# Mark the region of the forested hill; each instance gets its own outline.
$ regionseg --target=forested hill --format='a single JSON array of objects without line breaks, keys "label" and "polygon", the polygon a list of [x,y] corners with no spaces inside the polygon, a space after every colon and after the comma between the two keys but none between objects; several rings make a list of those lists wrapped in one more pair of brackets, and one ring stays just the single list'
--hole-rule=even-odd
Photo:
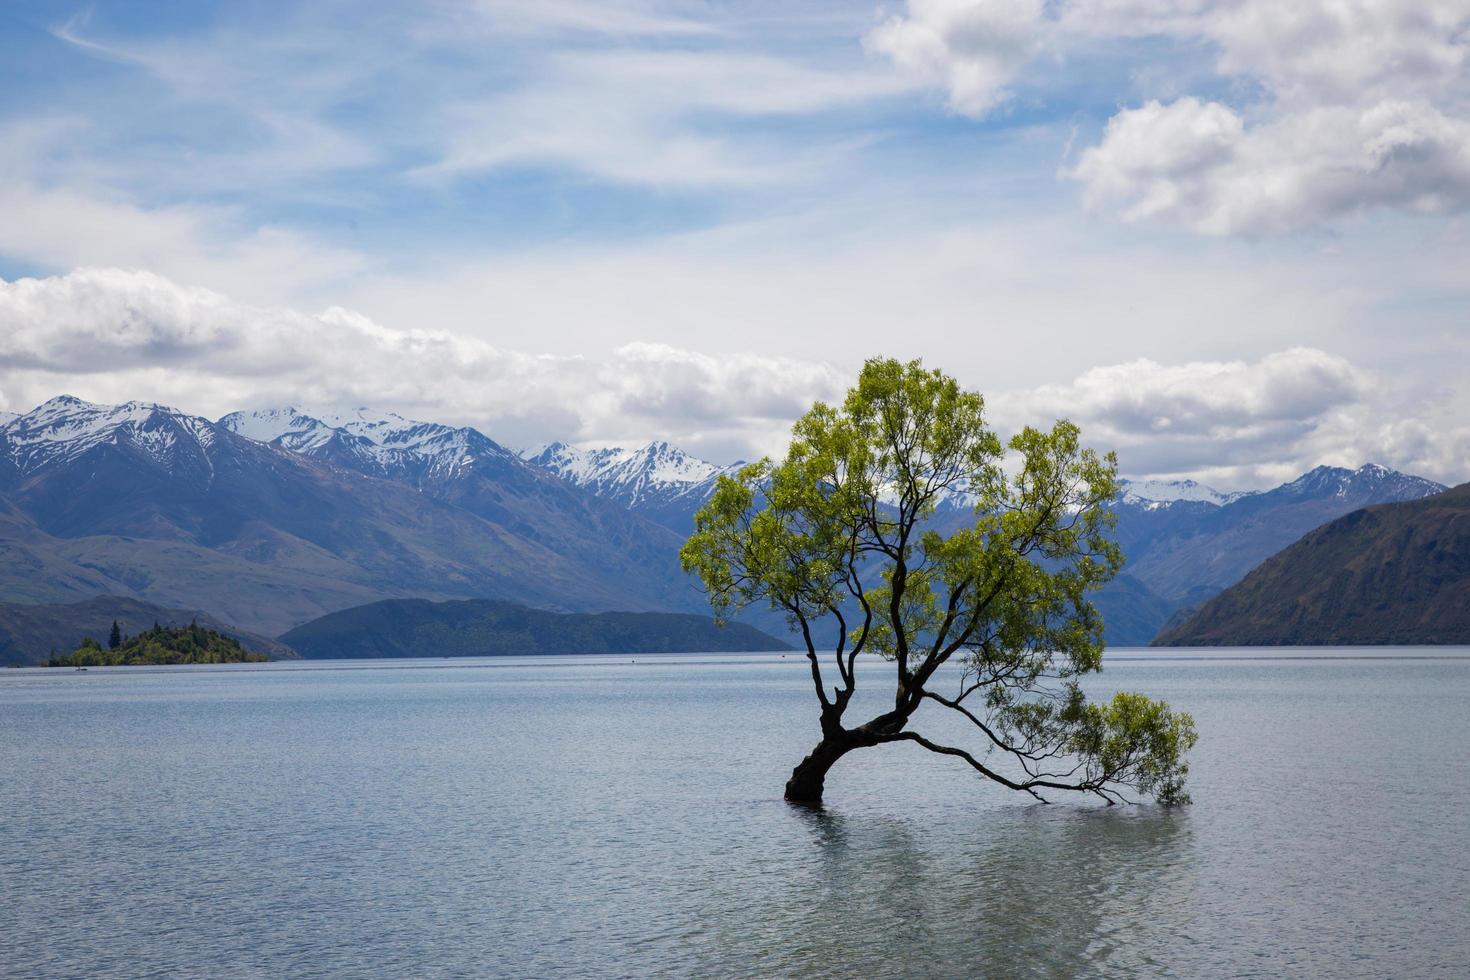
[{"label": "forested hill", "polygon": [[1155,645],[1283,645],[1470,644],[1470,483],[1433,496],[1361,509],[1317,529],[1262,564],[1238,583],[1204,605],[1192,618],[1160,635]]},{"label": "forested hill", "polygon": [[44,665],[50,667],[71,667],[188,664],[213,664],[268,661],[267,656],[245,650],[237,640],[194,623],[177,628],[154,626],[136,635],[124,637],[115,633],[106,646],[89,636],[71,655],[49,659]]},{"label": "forested hill", "polygon": [[556,613],[494,600],[431,601],[409,599],[382,601],[332,613],[287,632],[280,639],[306,658],[372,658],[576,654],[776,651],[790,649],[787,644],[752,627],[736,623],[720,626],[708,617],[686,614],[614,612],[593,614]]}]

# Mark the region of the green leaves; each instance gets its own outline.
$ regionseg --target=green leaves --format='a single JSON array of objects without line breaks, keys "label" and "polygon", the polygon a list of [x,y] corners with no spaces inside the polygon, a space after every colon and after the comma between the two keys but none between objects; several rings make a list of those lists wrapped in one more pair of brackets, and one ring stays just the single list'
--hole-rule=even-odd
[{"label": "green leaves", "polygon": [[[897,737],[926,695],[964,714],[991,743],[1013,757],[1026,775],[1012,783],[959,750],[935,748],[967,759],[989,777],[1032,792],[1041,787],[1093,792],[1111,801],[1111,784],[1130,785],[1170,802],[1183,800],[1184,754],[1195,738],[1189,717],[1133,694],[1104,705],[1088,705],[1074,678],[1102,669],[1102,620],[1087,597],[1120,570],[1124,560],[1111,535],[1113,516],[1107,505],[1118,492],[1115,457],[1083,446],[1078,426],[1061,419],[1048,430],[1026,427],[1004,444],[985,422],[983,397],[919,362],[871,358],[839,406],[817,403],[795,423],[787,455],[778,465],[766,459],[720,481],[680,554],[685,570],[699,577],[719,617],[761,601],[782,610],[807,640],[814,684],[824,709],[824,732],[833,729],[857,683],[852,659],[867,651],[897,661],[895,709],[853,731],[872,744]],[[829,699],[811,628],[828,617],[838,622],[835,664],[841,683]],[[933,698],[924,688],[952,658],[965,664],[959,700]],[[1065,781],[1038,763],[1064,753],[1076,761]],[[967,507],[940,511],[941,503],[958,499]]]},{"label": "green leaves", "polygon": [[1183,784],[1189,768],[1183,756],[1198,740],[1192,717],[1186,713],[1171,711],[1166,704],[1135,693],[1118,692],[1109,703],[1087,705],[1071,736],[1070,748],[1088,761],[1091,779],[1101,786],[1111,782],[1130,785],[1142,792],[1152,794],[1164,805],[1181,805],[1190,802]]}]

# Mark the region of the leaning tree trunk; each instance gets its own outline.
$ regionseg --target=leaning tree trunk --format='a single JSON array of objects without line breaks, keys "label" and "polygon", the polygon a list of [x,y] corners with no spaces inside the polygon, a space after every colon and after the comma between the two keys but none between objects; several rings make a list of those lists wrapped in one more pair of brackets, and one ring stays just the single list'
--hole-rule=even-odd
[{"label": "leaning tree trunk", "polygon": [[859,746],[854,740],[827,736],[795,768],[785,787],[785,799],[790,802],[811,806],[821,806],[826,773],[844,754]]}]

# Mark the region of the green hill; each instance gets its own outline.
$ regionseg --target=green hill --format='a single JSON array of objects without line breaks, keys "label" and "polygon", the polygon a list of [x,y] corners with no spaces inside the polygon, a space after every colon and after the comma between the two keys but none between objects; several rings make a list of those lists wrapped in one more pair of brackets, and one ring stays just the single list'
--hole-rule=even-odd
[{"label": "green hill", "polygon": [[1262,564],[1237,584],[1205,604],[1196,614],[1161,634],[1154,645],[1323,645],[1470,644],[1470,483],[1433,496],[1361,509],[1317,529]]},{"label": "green hill", "polygon": [[370,658],[577,654],[775,651],[791,649],[787,644],[749,626],[736,623],[720,626],[708,617],[688,614],[614,612],[594,614],[560,614],[501,601],[469,600],[439,602],[409,599],[387,600],[332,613],[287,632],[279,638],[305,658]]},{"label": "green hill", "polygon": [[191,622],[189,626],[174,628],[156,626],[130,637],[120,637],[117,646],[105,646],[89,637],[70,655],[47,660],[42,666],[50,667],[123,666],[128,665],[207,664],[268,661],[268,656],[244,650],[239,641]]}]

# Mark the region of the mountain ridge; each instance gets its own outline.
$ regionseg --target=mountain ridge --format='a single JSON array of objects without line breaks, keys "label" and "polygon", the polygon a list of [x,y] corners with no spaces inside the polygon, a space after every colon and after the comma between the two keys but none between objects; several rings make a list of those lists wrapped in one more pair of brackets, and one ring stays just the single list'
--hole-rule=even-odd
[{"label": "mountain ridge", "polygon": [[[0,428],[0,548],[17,562],[0,570],[0,595],[55,602],[103,592],[200,607],[260,632],[274,633],[327,611],[389,596],[494,597],[554,608],[695,609],[703,603],[673,559],[680,540],[665,528],[574,489],[493,444],[466,465],[449,468],[425,466],[388,477],[352,451],[318,457],[247,438],[226,427],[152,403],[101,406],[62,396]],[[29,573],[49,569],[50,588],[40,587]]]},{"label": "mountain ridge", "polygon": [[1193,616],[1161,633],[1154,643],[1161,646],[1210,645],[1353,645],[1470,643],[1470,483],[1433,496],[1360,508],[1312,531],[1205,604]]},{"label": "mountain ridge", "polygon": [[288,631],[280,639],[306,658],[376,658],[635,653],[752,652],[791,650],[791,645],[744,624],[717,625],[711,617],[680,613],[640,612],[555,613],[495,600],[457,600],[437,603],[419,599],[396,599],[334,612]]},{"label": "mountain ridge", "polygon": [[693,513],[709,498],[719,477],[736,473],[745,463],[741,462],[721,466],[695,457],[663,441],[653,441],[639,448],[607,447],[580,449],[559,441],[523,452],[526,461],[574,485],[622,505],[684,536],[693,531]]}]

